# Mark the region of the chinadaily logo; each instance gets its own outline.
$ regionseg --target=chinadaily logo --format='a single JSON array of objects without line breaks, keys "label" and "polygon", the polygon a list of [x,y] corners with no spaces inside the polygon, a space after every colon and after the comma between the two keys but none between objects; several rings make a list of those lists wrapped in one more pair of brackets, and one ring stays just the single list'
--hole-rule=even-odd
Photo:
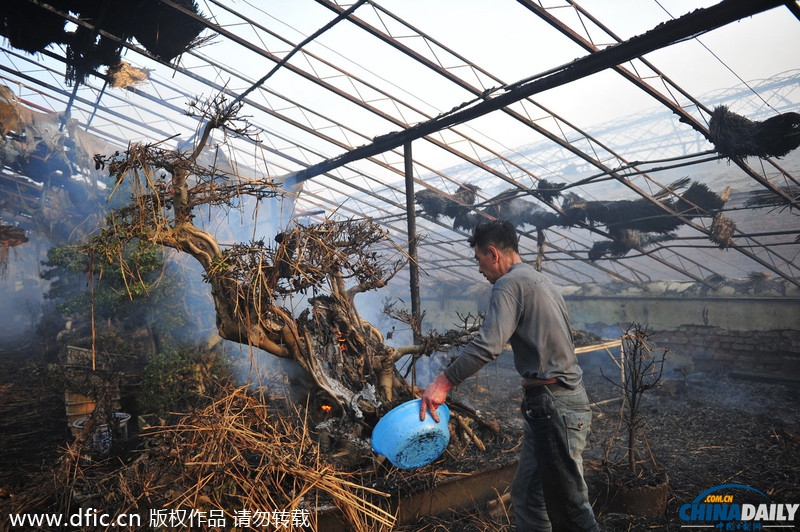
[{"label": "chinadaily logo", "polygon": [[774,502],[763,492],[750,486],[739,484],[726,484],[713,487],[699,494],[691,503],[683,504],[679,510],[680,518],[683,522],[682,529],[695,528],[711,528],[724,531],[752,531],[795,530],[796,518],[800,517],[798,513],[799,504],[790,504]]}]

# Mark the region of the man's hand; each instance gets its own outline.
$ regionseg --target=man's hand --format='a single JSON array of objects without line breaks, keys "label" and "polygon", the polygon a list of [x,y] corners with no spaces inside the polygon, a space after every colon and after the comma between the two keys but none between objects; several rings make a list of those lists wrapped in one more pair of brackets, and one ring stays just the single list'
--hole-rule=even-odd
[{"label": "man's hand", "polygon": [[453,386],[442,372],[426,389],[422,397],[420,411],[420,420],[424,422],[428,409],[435,422],[439,423],[439,417],[436,410],[441,405],[445,403],[447,397],[447,393]]}]

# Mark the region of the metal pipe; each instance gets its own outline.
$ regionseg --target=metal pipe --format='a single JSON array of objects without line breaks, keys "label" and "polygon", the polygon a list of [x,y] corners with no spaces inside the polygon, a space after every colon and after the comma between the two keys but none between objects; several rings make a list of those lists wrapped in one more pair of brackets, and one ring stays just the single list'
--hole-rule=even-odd
[{"label": "metal pipe", "polygon": [[415,344],[419,344],[421,340],[421,332],[418,321],[421,315],[421,306],[419,288],[419,272],[417,252],[417,238],[414,193],[412,142],[407,142],[404,146],[404,158],[406,193],[407,224],[408,230],[408,250],[410,259],[409,270],[412,318],[413,322],[412,327]]}]

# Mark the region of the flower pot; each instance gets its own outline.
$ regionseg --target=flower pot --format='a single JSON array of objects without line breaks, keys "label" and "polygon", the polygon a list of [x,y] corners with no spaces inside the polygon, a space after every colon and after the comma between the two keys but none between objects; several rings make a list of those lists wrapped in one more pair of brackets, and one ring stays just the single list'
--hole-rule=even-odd
[{"label": "flower pot", "polygon": [[639,484],[613,485],[608,485],[608,502],[606,510],[610,512],[616,512],[645,517],[655,517],[663,515],[666,510],[669,488],[668,476],[664,473],[651,482]]},{"label": "flower pot", "polygon": [[65,399],[67,422],[73,437],[77,437],[81,430],[74,424],[79,420],[88,416],[95,410],[96,402],[93,398],[76,392],[65,391]]},{"label": "flower pot", "polygon": [[[110,427],[109,424],[101,424],[95,427],[89,443],[90,450],[96,454],[103,455],[110,452],[113,441],[126,441],[128,435],[127,424],[130,419],[130,414],[122,412],[114,412],[115,420],[114,427]],[[90,417],[84,417],[74,422],[73,425],[77,430],[78,434],[82,434],[85,424],[89,421]]]}]

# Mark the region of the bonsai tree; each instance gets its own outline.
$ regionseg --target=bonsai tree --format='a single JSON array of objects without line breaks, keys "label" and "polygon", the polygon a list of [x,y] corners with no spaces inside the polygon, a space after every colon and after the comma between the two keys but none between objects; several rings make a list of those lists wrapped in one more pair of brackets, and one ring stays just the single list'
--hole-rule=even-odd
[{"label": "bonsai tree", "polygon": [[181,301],[183,282],[177,269],[168,267],[162,248],[141,240],[134,240],[120,248],[121,260],[98,267],[90,254],[86,254],[80,245],[54,246],[48,250],[41,277],[50,283],[45,297],[53,302],[54,309],[64,317],[67,324],[58,335],[59,340],[75,346],[92,347],[99,336],[103,338],[102,350],[128,355],[128,346],[145,343],[139,354],[152,354],[156,352],[162,336],[190,328],[190,319]]},{"label": "bonsai tree", "polygon": [[[202,267],[205,282],[210,283],[219,337],[258,348],[275,356],[294,360],[339,409],[342,418],[357,419],[392,401],[396,388],[412,395],[414,391],[395,369],[395,363],[406,354],[426,354],[469,338],[468,330],[441,336],[430,333],[419,346],[393,347],[386,345],[379,331],[359,315],[354,301],[357,294],[383,287],[410,259],[373,221],[362,219],[332,220],[310,225],[293,223],[270,241],[263,239],[222,247],[214,235],[199,228],[194,222],[199,209],[212,209],[215,214],[243,206],[243,201],[260,201],[280,195],[278,183],[265,179],[248,179],[202,163],[199,158],[214,129],[220,129],[228,135],[251,136],[247,122],[236,117],[242,103],[228,104],[223,95],[204,101],[191,102],[189,113],[200,118],[205,124],[191,153],[172,151],[155,144],[133,144],[124,152],[94,158],[98,167],[106,168],[115,182],[115,195],[124,184],[131,193],[131,202],[109,214],[106,227],[86,246],[99,267],[120,261],[120,250],[138,240],[180,251],[193,257]],[[304,295],[308,306],[296,315],[284,305],[291,296]]]},{"label": "bonsai tree", "polygon": [[[47,365],[45,376],[50,385],[63,389],[68,393],[67,408],[70,414],[70,400],[80,404],[94,402],[94,410],[79,413],[91,413],[91,422],[101,424],[115,420],[115,410],[120,408],[121,392],[120,387],[125,374],[135,374],[166,358],[160,352],[178,342],[173,333],[188,331],[190,325],[179,291],[181,283],[175,268],[168,268],[164,260],[163,249],[144,241],[134,241],[121,250],[125,262],[132,267],[124,271],[115,263],[103,268],[102,277],[93,266],[92,257],[75,245],[55,246],[49,249],[41,276],[50,283],[46,296],[53,303],[48,307],[50,324],[40,326],[39,333],[54,340],[59,352],[60,363]],[[169,368],[173,378],[180,366],[173,363]],[[180,388],[173,383],[168,392],[178,395]],[[162,392],[159,397],[164,400],[171,396]],[[57,325],[60,332],[56,335],[53,327]],[[132,284],[130,278],[138,279]]]}]

